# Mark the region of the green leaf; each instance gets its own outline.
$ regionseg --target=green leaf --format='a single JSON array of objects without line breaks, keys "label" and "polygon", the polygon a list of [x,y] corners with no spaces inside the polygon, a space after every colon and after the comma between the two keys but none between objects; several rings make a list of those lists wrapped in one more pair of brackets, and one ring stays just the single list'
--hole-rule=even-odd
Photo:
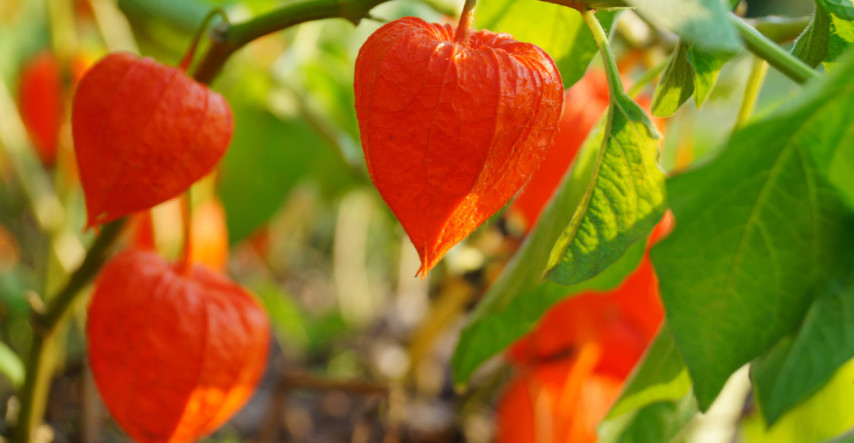
[{"label": "green leaf", "polygon": [[626,0],[629,4],[635,7],[642,16],[658,27],[671,31],[705,51],[716,52],[735,53],[742,47],[742,43],[736,31],[727,18],[728,10],[720,0]]},{"label": "green leaf", "polygon": [[668,117],[674,114],[682,104],[690,98],[694,90],[694,69],[688,60],[688,44],[680,40],[670,57],[652,99],[651,111],[653,115],[660,117]]},{"label": "green leaf", "polygon": [[754,362],[751,373],[761,408],[767,423],[771,426],[786,412],[819,390],[833,376],[837,369],[854,356],[854,331],[851,327],[851,320],[854,316],[854,278],[843,285],[835,285],[812,304],[797,335],[792,338],[785,338],[768,354]]},{"label": "green leaf", "polygon": [[827,11],[841,18],[849,21],[854,20],[854,0],[819,0],[823,5]]},{"label": "green leaf", "polygon": [[[854,427],[854,414],[850,414],[854,407],[854,361],[850,361],[841,367],[821,390],[789,412],[770,428],[764,421],[761,414],[756,413],[744,420],[742,432],[743,440],[753,443],[795,443],[824,441],[847,431]],[[851,436],[844,436],[842,441]]]},{"label": "green leaf", "polygon": [[623,389],[622,393],[609,412],[606,419],[612,419],[629,412],[638,410],[657,402],[678,400],[690,392],[691,380],[684,362],[676,346],[671,332],[665,323],[645,353],[641,361],[636,367]]},{"label": "green leaf", "polygon": [[21,386],[24,380],[25,369],[24,365],[18,356],[4,343],[0,341],[0,373],[7,377],[11,381],[13,385],[17,387]]},{"label": "green leaf", "polygon": [[[512,34],[517,40],[535,44],[543,49],[554,59],[561,74],[564,86],[568,88],[583,76],[592,58],[598,51],[595,40],[578,11],[567,7],[543,2],[538,0],[492,0],[479,3],[475,11],[476,27]],[[595,14],[606,29],[610,28],[615,16],[614,12],[600,11]]]},{"label": "green leaf", "polygon": [[816,0],[815,7],[815,12],[809,24],[805,30],[796,41],[791,53],[812,67],[816,67],[828,56],[828,47],[830,32],[830,16],[824,8],[819,0]]},{"label": "green leaf", "polygon": [[825,67],[829,70],[835,67],[835,61],[854,44],[854,22],[845,20],[835,16],[831,15],[830,34],[828,44],[828,54],[825,63]]},{"label": "green leaf", "polygon": [[266,222],[277,210],[293,188],[305,177],[323,152],[331,149],[300,119],[294,118],[284,121],[259,107],[247,106],[235,110],[235,132],[231,145],[222,162],[219,193],[225,207],[230,242],[236,243],[247,237],[257,228]]},{"label": "green leaf", "polygon": [[811,150],[842,142],[832,136],[840,131],[823,134],[828,119],[844,124],[834,116],[849,114],[854,95],[854,58],[849,59],[830,75],[806,88],[800,96],[781,109],[737,132],[719,157],[700,168],[669,180],[668,191],[676,221],[676,229],[653,249],[652,256],[659,278],[661,293],[676,342],[688,366],[701,410],[708,408],[731,373],[775,344],[780,338],[797,328],[816,294],[817,284],[839,276],[840,268],[854,261],[854,218],[838,197],[835,189],[822,178],[811,160]]},{"label": "green leaf", "polygon": [[688,393],[675,400],[658,402],[647,405],[640,409],[614,419],[608,419],[598,426],[599,439],[600,443],[614,442],[627,443],[668,442],[674,440],[697,413],[698,409],[692,394]]},{"label": "green leaf", "polygon": [[693,66],[694,74],[694,91],[693,95],[695,103],[698,109],[701,107],[712,88],[722,67],[730,58],[728,55],[719,53],[710,53],[699,49],[695,46],[691,46],[688,51],[687,60]]},{"label": "green leaf", "polygon": [[549,279],[557,283],[566,285],[575,284],[594,277],[622,256],[630,245],[647,236],[666,211],[664,177],[657,164],[658,149],[657,134],[642,109],[623,92],[613,95],[607,118],[606,136],[597,154],[590,181],[569,224],[555,243],[548,260],[546,272]]},{"label": "green leaf", "polygon": [[533,329],[542,315],[554,304],[583,290],[609,290],[617,286],[640,262],[645,250],[645,240],[637,241],[622,258],[595,278],[576,286],[563,286],[543,280],[541,270],[545,267],[549,249],[560,234],[562,227],[568,224],[590,178],[597,151],[603,139],[604,118],[591,132],[572,165],[570,171],[544,210],[538,222],[505,270],[490,287],[469,317],[462,331],[452,359],[452,368],[456,384],[465,383],[478,366],[504,349],[526,333]]}]

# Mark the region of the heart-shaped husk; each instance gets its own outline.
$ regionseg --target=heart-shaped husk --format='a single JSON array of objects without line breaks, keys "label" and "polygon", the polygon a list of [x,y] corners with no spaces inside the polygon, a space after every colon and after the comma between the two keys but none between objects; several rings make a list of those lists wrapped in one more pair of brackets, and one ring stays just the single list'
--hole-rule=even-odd
[{"label": "heart-shaped husk", "polygon": [[193,441],[211,432],[228,420],[251,396],[267,365],[270,330],[266,313],[252,295],[223,276],[200,265],[179,269],[152,252],[131,250],[114,257],[100,272],[88,311],[87,330],[88,355],[95,381],[103,400],[113,417],[132,438],[139,442],[184,442]]},{"label": "heart-shaped husk", "polygon": [[129,53],[113,53],[106,56],[88,71],[81,80],[73,100],[72,127],[76,155],[87,206],[88,226],[95,226],[156,205],[178,195],[213,169],[228,147],[233,130],[233,120],[229,106],[223,97],[187,76],[182,70],[160,64],[149,58],[139,58]]},{"label": "heart-shaped husk", "polygon": [[510,35],[481,31],[472,33],[462,42],[454,41],[454,27],[429,24],[417,18],[406,17],[384,25],[372,35],[361,48],[356,63],[354,88],[362,145],[371,179],[406,231],[419,253],[422,264],[419,272],[423,277],[447,251],[505,205],[535,171],[552,142],[561,111],[563,92],[560,75],[552,59],[535,45],[515,41]]}]

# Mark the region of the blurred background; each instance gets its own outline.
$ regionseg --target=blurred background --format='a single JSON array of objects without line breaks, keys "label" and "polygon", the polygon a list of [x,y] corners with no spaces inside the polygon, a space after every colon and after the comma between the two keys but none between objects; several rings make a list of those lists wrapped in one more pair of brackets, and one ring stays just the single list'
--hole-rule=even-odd
[{"label": "blurred background", "polygon": [[[449,359],[464,317],[520,245],[529,226],[509,210],[495,217],[452,250],[426,280],[416,279],[419,259],[404,232],[369,181],[360,147],[352,87],[354,59],[363,41],[385,21],[412,14],[434,22],[454,21],[461,2],[446,0],[396,0],[379,6],[357,28],[340,18],[303,24],[253,42],[235,55],[211,86],[228,98],[235,115],[235,137],[217,172],[194,185],[193,202],[211,256],[221,256],[227,274],[259,296],[271,317],[274,341],[268,371],[252,401],[208,441],[414,442],[495,441],[504,386],[515,376],[513,366],[498,358],[481,371],[466,391],[455,390],[449,374]],[[81,260],[94,233],[81,231],[85,223],[84,201],[76,173],[68,115],[75,84],[88,67],[109,51],[124,50],[146,55],[173,66],[178,63],[203,17],[213,7],[224,7],[233,23],[273,9],[281,2],[270,0],[0,0],[0,434],[7,435],[17,407],[15,390],[23,375],[22,361],[32,339],[29,316],[33,300],[56,291]],[[100,401],[85,359],[85,296],[63,326],[50,358],[54,372],[40,440],[63,442],[127,442]],[[663,167],[671,172],[715,153],[732,127],[752,58],[741,54],[726,65],[707,104],[701,111],[687,105],[667,122],[662,154]],[[632,13],[624,13],[614,35],[619,55],[643,54],[627,64],[627,77],[634,78],[664,61],[676,38],[658,34]],[[703,437],[702,426],[682,438],[725,442],[737,437],[758,441],[770,438],[750,423],[750,403],[736,398],[739,409],[711,426],[723,432]],[[172,201],[152,211],[157,246],[166,257],[177,258],[181,243],[180,206]],[[746,16],[784,15],[798,17],[812,13],[811,0],[755,0],[746,3]],[[794,83],[770,70],[756,111],[759,115],[798,91]],[[130,224],[125,242],[131,241],[135,224]]]}]

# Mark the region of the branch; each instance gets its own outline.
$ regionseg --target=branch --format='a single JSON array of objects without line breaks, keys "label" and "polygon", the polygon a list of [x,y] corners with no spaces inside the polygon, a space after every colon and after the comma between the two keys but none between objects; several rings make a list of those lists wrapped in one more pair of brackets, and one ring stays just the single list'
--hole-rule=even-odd
[{"label": "branch", "polygon": [[357,25],[367,15],[372,8],[389,0],[297,0],[286,4],[281,8],[253,18],[245,22],[229,25],[223,24],[215,28],[211,33],[211,45],[195,72],[195,78],[201,83],[210,83],[231,55],[245,45],[261,37],[305,22],[330,18],[343,18]]}]

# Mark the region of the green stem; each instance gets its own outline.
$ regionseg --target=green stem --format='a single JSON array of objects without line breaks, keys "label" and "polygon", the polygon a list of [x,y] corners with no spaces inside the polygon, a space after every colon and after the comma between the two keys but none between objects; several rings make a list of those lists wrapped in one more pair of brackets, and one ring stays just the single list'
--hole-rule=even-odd
[{"label": "green stem", "polygon": [[730,21],[738,30],[748,49],[757,56],[765,60],[772,66],[794,81],[801,84],[811,79],[819,77],[821,75],[803,62],[771,41],[754,28],[750,26],[734,14],[729,14]]},{"label": "green stem", "polygon": [[792,41],[802,34],[811,21],[811,16],[790,18],[790,17],[769,16],[753,19],[748,19],[744,22],[753,27],[763,35],[778,44]]},{"label": "green stem", "polygon": [[210,83],[231,55],[245,45],[261,37],[304,22],[329,18],[344,18],[356,24],[374,7],[389,0],[297,0],[284,4],[281,8],[253,18],[245,22],[231,25],[222,24],[214,29],[211,34],[211,45],[195,72],[195,78],[201,83]]},{"label": "green stem", "polygon": [[97,273],[108,257],[108,253],[120,232],[125,220],[123,219],[105,225],[88,252],[83,262],[71,276],[65,286],[50,301],[44,313],[34,312],[32,320],[33,328],[33,336],[27,361],[24,385],[20,395],[20,410],[13,441],[17,443],[27,443],[31,441],[33,431],[40,423],[48,389],[49,376],[45,363],[46,351],[55,331],[66,313],[82,290]]},{"label": "green stem", "polygon": [[750,74],[745,89],[740,107],[738,113],[735,125],[735,130],[746,124],[753,112],[767,72],[768,64],[765,60],[757,57],[753,61]]},{"label": "green stem", "polygon": [[580,12],[587,25],[591,31],[600,51],[607,77],[610,93],[611,100],[614,101],[618,94],[624,94],[624,91],[617,64],[609,43],[607,34],[596,17],[593,10],[585,9]]}]

